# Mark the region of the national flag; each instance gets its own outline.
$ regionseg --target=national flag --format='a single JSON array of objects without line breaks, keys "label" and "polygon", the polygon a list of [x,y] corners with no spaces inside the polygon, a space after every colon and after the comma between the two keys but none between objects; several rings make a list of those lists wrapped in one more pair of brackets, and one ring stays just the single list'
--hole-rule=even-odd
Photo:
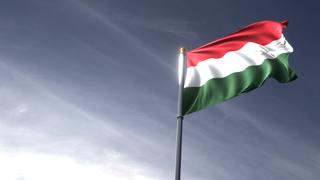
[{"label": "national flag", "polygon": [[288,61],[289,53],[293,53],[293,48],[286,40],[282,32],[288,25],[288,21],[281,22],[269,21],[260,21],[247,26],[236,32],[227,36],[187,52],[187,67],[184,85],[182,110],[184,115],[200,110],[210,105],[213,105],[254,89],[260,87],[269,77],[273,78],[282,83],[287,83],[297,78],[296,74],[289,66]]}]

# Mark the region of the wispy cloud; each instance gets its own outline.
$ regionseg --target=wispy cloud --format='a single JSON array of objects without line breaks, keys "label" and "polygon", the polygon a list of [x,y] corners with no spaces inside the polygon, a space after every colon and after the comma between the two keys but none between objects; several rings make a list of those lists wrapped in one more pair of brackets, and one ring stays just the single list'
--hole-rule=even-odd
[{"label": "wispy cloud", "polygon": [[136,16],[121,14],[122,15],[112,16],[110,17],[113,21],[128,25],[129,26],[143,28],[155,31],[169,34],[175,36],[189,39],[193,39],[198,37],[198,34],[192,30],[192,27],[202,25],[202,23],[196,22],[192,22],[184,20],[178,19],[172,17],[168,18],[161,18],[157,19],[144,16]]},{"label": "wispy cloud", "polygon": [[115,34],[118,34],[125,38],[127,42],[128,42],[132,43],[132,47],[143,52],[154,60],[161,65],[167,68],[172,71],[175,71],[175,68],[174,68],[168,63],[165,60],[161,59],[159,55],[154,52],[142,41],[137,37],[133,35],[132,34],[111,21],[110,19],[91,7],[90,7],[89,3],[78,1],[71,1],[81,9],[81,13],[82,12],[86,14],[90,16],[89,17],[93,18],[110,30],[111,29],[113,30]]},{"label": "wispy cloud", "polygon": [[[107,116],[103,120],[52,93],[35,79],[30,78],[27,74],[5,63],[0,61],[0,68],[3,75],[1,79],[2,85],[0,89],[1,93],[0,99],[3,104],[1,108],[0,133],[0,151],[1,167],[6,166],[8,170],[6,174],[0,175],[0,179],[12,179],[21,178],[37,180],[38,179],[44,179],[44,176],[53,177],[60,179],[67,176],[73,179],[79,176],[87,177],[96,173],[99,177],[93,176],[97,179],[160,179],[164,176],[163,172],[153,169],[155,167],[149,167],[145,161],[137,161],[137,157],[131,157],[135,152],[132,148],[138,148],[137,144],[148,148],[161,150],[161,145],[123,127],[116,126],[107,118],[113,118]],[[35,174],[37,169],[41,169],[42,173]],[[65,167],[57,166],[62,163],[66,165]],[[66,173],[65,169],[72,169]],[[129,136],[132,142],[128,141]],[[6,79],[11,79],[11,81],[6,81]]]}]

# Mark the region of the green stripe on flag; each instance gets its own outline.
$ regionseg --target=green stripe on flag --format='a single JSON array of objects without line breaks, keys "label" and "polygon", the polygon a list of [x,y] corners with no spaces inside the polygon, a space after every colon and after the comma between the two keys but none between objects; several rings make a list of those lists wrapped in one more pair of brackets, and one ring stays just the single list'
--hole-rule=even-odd
[{"label": "green stripe on flag", "polygon": [[183,115],[188,114],[193,112],[198,111],[208,106],[217,104],[231,98],[259,87],[262,86],[266,79],[271,77],[277,80],[282,83],[286,83],[291,81],[297,78],[295,73],[289,66],[288,61],[289,53],[285,53],[280,55],[274,59],[266,59],[261,65],[255,66],[251,66],[247,68],[243,71],[231,74],[226,77],[222,78],[214,78],[206,82],[203,86],[199,87],[189,87],[184,89],[183,96]]}]

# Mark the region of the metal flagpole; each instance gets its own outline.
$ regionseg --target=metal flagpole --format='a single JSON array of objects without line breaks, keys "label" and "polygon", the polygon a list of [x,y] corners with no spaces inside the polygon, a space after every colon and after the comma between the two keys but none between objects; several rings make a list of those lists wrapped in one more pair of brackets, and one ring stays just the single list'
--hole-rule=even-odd
[{"label": "metal flagpole", "polygon": [[175,176],[175,180],[180,180],[181,172],[181,159],[182,141],[182,137],[183,119],[184,117],[182,113],[183,98],[182,97],[184,86],[185,77],[186,69],[186,49],[184,48],[180,48],[179,60],[178,64],[179,68],[179,83],[178,100],[177,117],[177,121],[176,140],[176,161]]}]

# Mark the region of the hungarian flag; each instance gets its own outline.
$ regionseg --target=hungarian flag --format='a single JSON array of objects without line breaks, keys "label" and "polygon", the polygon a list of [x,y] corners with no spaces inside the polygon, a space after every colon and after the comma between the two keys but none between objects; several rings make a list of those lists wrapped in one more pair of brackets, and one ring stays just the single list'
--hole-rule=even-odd
[{"label": "hungarian flag", "polygon": [[254,89],[260,87],[269,77],[273,78],[282,83],[287,83],[297,78],[296,74],[289,66],[288,61],[289,53],[293,53],[293,48],[286,40],[283,34],[283,29],[287,27],[288,21],[281,22],[269,21],[260,21],[247,26],[236,32],[227,36],[187,52],[187,67],[184,85],[183,98],[183,115],[191,113],[202,109],[210,105],[213,105]]}]

